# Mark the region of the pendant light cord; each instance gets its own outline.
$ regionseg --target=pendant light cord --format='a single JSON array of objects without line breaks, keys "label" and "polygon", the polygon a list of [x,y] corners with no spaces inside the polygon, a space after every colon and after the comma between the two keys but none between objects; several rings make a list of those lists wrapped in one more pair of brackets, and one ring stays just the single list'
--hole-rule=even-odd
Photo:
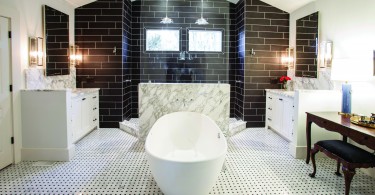
[{"label": "pendant light cord", "polygon": [[168,6],[168,0],[166,0],[166,17],[167,19]]},{"label": "pendant light cord", "polygon": [[203,18],[203,0],[201,0],[202,5],[201,8],[201,18]]}]

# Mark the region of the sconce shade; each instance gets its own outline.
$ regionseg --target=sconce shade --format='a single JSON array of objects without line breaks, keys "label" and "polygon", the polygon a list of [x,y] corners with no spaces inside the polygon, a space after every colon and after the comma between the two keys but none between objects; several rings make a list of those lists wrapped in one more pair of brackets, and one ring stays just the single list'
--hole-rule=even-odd
[{"label": "sconce shade", "polygon": [[318,56],[319,61],[318,62],[319,68],[324,68],[331,67],[332,61],[332,53],[333,43],[330,41],[322,41],[319,46],[319,58]]},{"label": "sconce shade", "polygon": [[75,45],[71,46],[70,47],[70,65],[73,66],[79,65],[80,62],[82,62],[82,55],[79,50],[79,46]]},{"label": "sconce shade", "polygon": [[292,48],[287,48],[285,53],[283,55],[282,53],[281,60],[281,64],[287,66],[285,67],[293,68],[294,66],[294,49]]},{"label": "sconce shade", "polygon": [[29,40],[29,62],[31,66],[35,65],[42,66],[43,64],[43,38],[39,37],[30,37]]}]

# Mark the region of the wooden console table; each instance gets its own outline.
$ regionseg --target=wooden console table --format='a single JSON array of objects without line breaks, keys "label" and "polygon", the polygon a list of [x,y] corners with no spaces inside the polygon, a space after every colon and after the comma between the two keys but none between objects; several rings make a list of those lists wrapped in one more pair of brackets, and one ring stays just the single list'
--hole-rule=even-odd
[{"label": "wooden console table", "polygon": [[343,137],[343,141],[347,142],[347,138],[349,138],[360,144],[364,145],[371,149],[375,150],[375,129],[363,127],[358,125],[352,124],[350,121],[350,116],[344,116],[340,115],[336,112],[306,112],[307,116],[306,121],[306,130],[307,152],[306,163],[308,164],[310,160],[311,142],[311,124],[314,123],[320,127],[325,129],[329,131],[339,132]]}]

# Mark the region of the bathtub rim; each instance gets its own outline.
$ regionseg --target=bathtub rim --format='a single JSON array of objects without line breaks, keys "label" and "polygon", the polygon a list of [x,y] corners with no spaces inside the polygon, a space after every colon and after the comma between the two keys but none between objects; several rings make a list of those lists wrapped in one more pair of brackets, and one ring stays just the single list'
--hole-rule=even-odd
[{"label": "bathtub rim", "polygon": [[[226,148],[215,156],[210,158],[206,158],[203,160],[188,160],[190,161],[182,160],[173,160],[157,156],[150,152],[148,144],[148,135],[146,138],[145,145],[145,149],[146,155],[149,155],[156,159],[165,161],[169,162],[184,163],[182,164],[196,163],[210,161],[215,160],[223,156],[226,156],[227,154],[228,146],[226,138],[223,133],[219,126],[217,125],[215,121],[214,121],[208,116],[204,114],[196,112],[184,111],[177,111],[179,112],[174,112],[164,115],[158,119],[158,120],[168,115],[172,115],[176,113],[191,113],[198,114],[206,118],[215,124],[215,125],[219,130],[219,131],[221,138],[219,139],[225,139],[224,142],[224,148]],[[152,127],[151,130],[149,131],[149,135],[152,131]]]}]

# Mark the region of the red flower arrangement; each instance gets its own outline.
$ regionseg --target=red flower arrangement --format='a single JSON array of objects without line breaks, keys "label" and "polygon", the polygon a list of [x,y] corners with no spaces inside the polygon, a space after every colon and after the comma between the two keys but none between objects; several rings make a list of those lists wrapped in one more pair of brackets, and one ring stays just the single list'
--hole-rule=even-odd
[{"label": "red flower arrangement", "polygon": [[287,76],[282,76],[279,78],[279,82],[284,84],[289,80],[291,80],[291,78]]}]

